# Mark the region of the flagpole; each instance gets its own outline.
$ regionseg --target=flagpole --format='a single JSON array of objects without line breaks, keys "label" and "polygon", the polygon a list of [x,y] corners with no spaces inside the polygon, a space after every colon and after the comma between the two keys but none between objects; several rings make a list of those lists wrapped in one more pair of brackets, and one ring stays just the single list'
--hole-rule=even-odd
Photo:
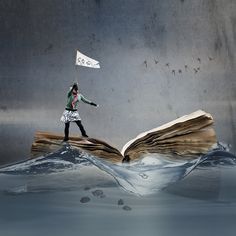
[{"label": "flagpole", "polygon": [[[81,66],[93,68],[100,68],[100,66],[99,61],[97,61],[83,54],[77,49],[76,52],[76,57],[75,66],[78,67],[76,66]],[[79,82],[79,69],[76,69],[76,74],[78,78],[78,81],[76,82]]]},{"label": "flagpole", "polygon": [[78,52],[78,48],[76,51],[76,56],[75,65],[74,64],[75,68],[76,75],[75,82],[79,84],[79,66],[77,65],[77,61],[78,55],[77,57]]}]

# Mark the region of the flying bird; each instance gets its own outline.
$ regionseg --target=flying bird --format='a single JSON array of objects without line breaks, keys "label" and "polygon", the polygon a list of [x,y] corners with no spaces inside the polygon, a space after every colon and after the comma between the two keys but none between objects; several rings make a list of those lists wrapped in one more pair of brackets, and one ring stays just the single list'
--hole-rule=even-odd
[{"label": "flying bird", "polygon": [[145,59],[144,63],[147,69],[147,61]]}]

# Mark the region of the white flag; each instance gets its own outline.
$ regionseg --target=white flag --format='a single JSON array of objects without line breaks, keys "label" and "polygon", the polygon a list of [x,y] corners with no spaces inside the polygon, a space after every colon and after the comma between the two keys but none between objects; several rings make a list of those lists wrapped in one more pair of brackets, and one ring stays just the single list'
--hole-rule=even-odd
[{"label": "white flag", "polygon": [[100,68],[99,62],[93,59],[86,56],[77,50],[76,59],[76,61],[75,65],[78,65],[87,67],[96,68]]}]

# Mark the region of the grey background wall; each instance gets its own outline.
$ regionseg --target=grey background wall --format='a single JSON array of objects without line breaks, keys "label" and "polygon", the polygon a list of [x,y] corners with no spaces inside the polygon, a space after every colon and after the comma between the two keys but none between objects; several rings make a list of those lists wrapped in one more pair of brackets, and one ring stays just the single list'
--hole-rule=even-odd
[{"label": "grey background wall", "polygon": [[[64,109],[68,87],[75,81],[79,81],[81,92],[87,97],[101,105],[99,109],[83,104],[79,109],[85,127],[90,136],[102,139],[119,148],[140,132],[150,129],[188,113],[201,109],[211,113],[215,119],[215,127],[219,141],[231,144],[233,153],[236,148],[236,84],[235,80],[236,48],[236,2],[232,0],[69,0],[0,0],[0,164],[22,159],[28,157],[35,130],[63,132],[63,125],[59,120]],[[101,65],[100,70],[74,66],[77,47],[83,53],[99,61]],[[72,124],[71,131],[74,135],[80,133],[76,126]]]}]

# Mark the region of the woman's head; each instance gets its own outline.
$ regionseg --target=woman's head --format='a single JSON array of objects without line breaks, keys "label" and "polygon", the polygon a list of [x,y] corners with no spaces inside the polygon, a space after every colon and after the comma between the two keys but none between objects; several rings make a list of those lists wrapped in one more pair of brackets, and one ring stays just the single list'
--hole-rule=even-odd
[{"label": "woman's head", "polygon": [[76,83],[74,83],[72,89],[73,90],[78,91],[78,84]]},{"label": "woman's head", "polygon": [[78,89],[78,84],[76,83],[74,83],[72,87],[72,93],[74,94],[78,94],[79,92],[78,91],[79,87]]}]

